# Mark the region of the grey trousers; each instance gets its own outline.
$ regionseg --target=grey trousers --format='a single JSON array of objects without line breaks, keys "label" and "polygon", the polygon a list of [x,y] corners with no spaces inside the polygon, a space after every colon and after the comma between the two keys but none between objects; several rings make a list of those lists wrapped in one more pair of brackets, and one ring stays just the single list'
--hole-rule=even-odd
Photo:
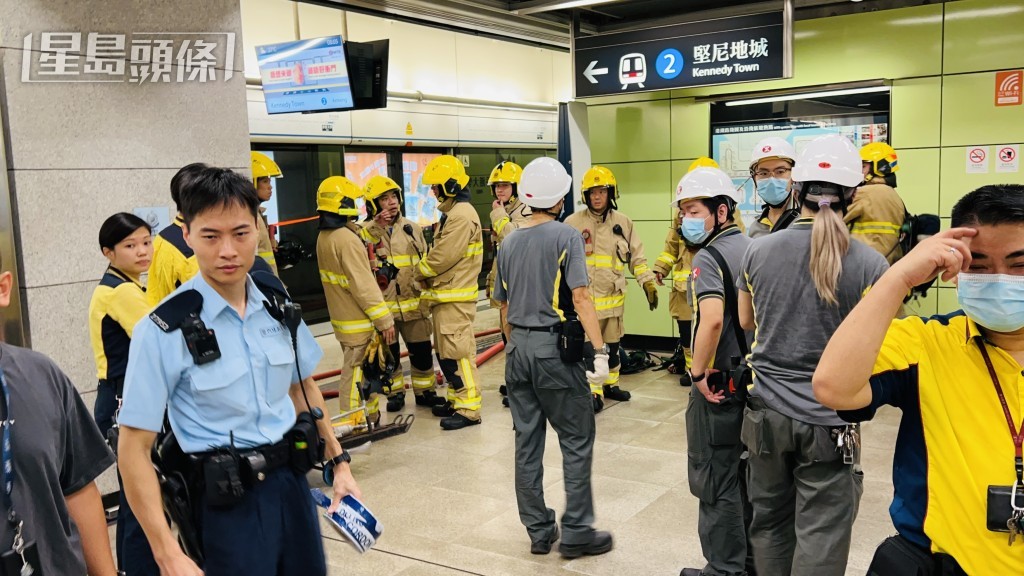
[{"label": "grey trousers", "polygon": [[849,554],[852,528],[863,490],[862,474],[844,462],[828,427],[803,423],[766,407],[759,398],[751,398],[744,415],[742,438],[749,451],[749,495],[753,508],[753,519],[750,529],[750,540],[758,573],[765,576],[781,574],[797,576],[841,576],[845,573]]},{"label": "grey trousers", "polygon": [[694,385],[691,392],[685,416],[687,437],[688,482],[691,493],[699,499],[698,530],[703,555],[707,561],[702,574],[709,576],[740,576],[746,574],[747,540],[744,518],[744,501],[741,484],[745,481],[739,471],[743,447],[740,443],[739,436],[744,407],[735,400],[719,405],[710,405]]},{"label": "grey trousers", "polygon": [[566,508],[561,520],[562,529],[561,542],[567,545],[587,544],[592,541],[594,516],[591,480],[593,447],[595,438],[595,421],[589,386],[586,380],[583,363],[566,364],[560,358],[557,346],[557,334],[514,328],[506,348],[506,364],[505,375],[511,412],[516,435],[515,486],[520,519],[533,542],[550,539],[555,528],[555,513],[545,505],[543,489],[543,456],[548,422],[557,433],[562,453]]}]

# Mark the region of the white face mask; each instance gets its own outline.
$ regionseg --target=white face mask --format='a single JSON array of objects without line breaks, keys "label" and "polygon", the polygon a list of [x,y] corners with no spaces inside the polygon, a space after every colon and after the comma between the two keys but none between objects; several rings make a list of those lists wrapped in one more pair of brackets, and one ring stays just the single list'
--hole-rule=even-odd
[{"label": "white face mask", "polygon": [[965,314],[978,324],[994,332],[1011,333],[1024,328],[1024,276],[1018,276],[1002,274],[989,274],[959,273],[957,287],[958,301]]}]

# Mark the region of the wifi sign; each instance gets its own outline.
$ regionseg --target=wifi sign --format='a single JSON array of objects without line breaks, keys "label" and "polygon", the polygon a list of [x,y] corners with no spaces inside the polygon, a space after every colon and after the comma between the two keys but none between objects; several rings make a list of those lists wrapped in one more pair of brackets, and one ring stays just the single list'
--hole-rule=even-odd
[{"label": "wifi sign", "polygon": [[995,79],[995,106],[1009,106],[1022,104],[1022,80],[1024,80],[1024,71],[1020,70],[997,72]]}]

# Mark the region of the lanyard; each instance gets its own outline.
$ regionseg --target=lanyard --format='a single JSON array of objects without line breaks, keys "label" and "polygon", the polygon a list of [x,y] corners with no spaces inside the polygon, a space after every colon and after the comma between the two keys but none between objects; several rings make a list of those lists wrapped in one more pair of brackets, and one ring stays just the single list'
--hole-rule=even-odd
[{"label": "lanyard", "polygon": [[1006,400],[997,376],[984,343],[983,344],[980,339],[975,341],[980,349],[1003,410],[1015,448],[1015,469],[1018,483],[1024,484],[1024,450],[1021,449],[1024,445],[1024,421],[1022,421],[1019,431],[1014,423]]}]

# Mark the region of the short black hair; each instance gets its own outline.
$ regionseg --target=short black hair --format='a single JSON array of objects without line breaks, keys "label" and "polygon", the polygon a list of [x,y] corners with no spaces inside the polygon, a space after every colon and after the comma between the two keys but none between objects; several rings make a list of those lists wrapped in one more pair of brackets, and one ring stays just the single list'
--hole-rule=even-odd
[{"label": "short black hair", "polygon": [[960,199],[954,206],[951,214],[953,227],[980,225],[991,225],[1024,223],[1024,185],[1016,184],[997,184],[984,186],[970,192]]},{"label": "short black hair", "polygon": [[733,222],[735,214],[735,203],[732,201],[723,197],[715,197],[713,198],[704,198],[700,200],[711,213],[711,214],[716,216],[716,222],[717,220],[717,212],[719,206],[724,205],[727,207],[727,218],[726,222]]},{"label": "short black hair", "polygon": [[171,180],[170,185],[170,191],[172,199],[179,213],[181,209],[180,197],[182,189],[190,185],[193,179],[203,170],[210,167],[207,164],[198,162],[187,165],[178,170]]},{"label": "short black hair", "polygon": [[181,191],[180,199],[181,203],[180,211],[185,224],[189,225],[196,216],[212,208],[236,205],[245,208],[255,219],[258,211],[259,199],[250,179],[238,173],[226,168],[207,167],[199,172]]},{"label": "short black hair", "polygon": [[153,228],[143,219],[133,214],[124,212],[120,212],[114,214],[106,219],[101,226],[99,231],[98,238],[101,250],[105,248],[113,250],[115,246],[140,228],[145,228],[151,233]]}]

